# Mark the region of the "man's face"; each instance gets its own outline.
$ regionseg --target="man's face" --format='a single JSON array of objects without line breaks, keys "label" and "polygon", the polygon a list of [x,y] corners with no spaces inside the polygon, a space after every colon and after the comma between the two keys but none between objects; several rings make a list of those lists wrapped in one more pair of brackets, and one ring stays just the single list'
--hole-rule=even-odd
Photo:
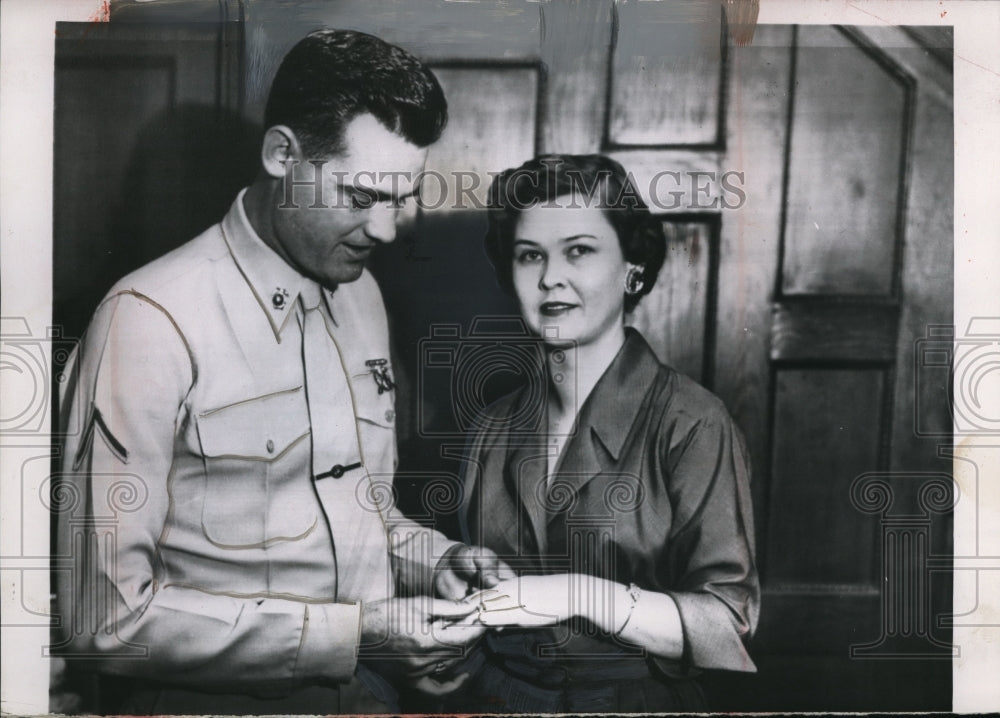
[{"label": "man's face", "polygon": [[273,214],[272,236],[279,254],[298,271],[328,288],[358,279],[374,246],[394,241],[399,223],[414,217],[416,211],[415,184],[424,168],[427,152],[387,129],[371,115],[363,114],[351,121],[344,130],[345,153],[327,158],[306,158],[301,162],[287,164],[283,200]]}]

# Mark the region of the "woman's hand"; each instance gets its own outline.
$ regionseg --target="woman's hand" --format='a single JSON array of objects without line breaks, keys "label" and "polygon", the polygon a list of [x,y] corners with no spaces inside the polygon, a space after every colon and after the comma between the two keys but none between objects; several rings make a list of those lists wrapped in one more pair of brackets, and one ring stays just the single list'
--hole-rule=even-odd
[{"label": "woman's hand", "polygon": [[498,628],[506,626],[533,627],[552,625],[576,616],[587,619],[601,630],[620,639],[645,648],[655,655],[678,660],[684,651],[683,629],[678,608],[670,594],[642,590],[633,595],[625,585],[585,574],[554,574],[542,576],[526,576],[502,581],[493,587],[470,596],[462,603],[479,602],[479,612],[456,621],[457,625],[468,624],[472,618],[481,625]]},{"label": "woman's hand", "polygon": [[542,576],[523,576],[503,581],[491,588],[472,595],[466,600],[479,602],[478,620],[481,624],[492,627],[515,626],[527,627],[552,625],[569,619],[579,607],[579,601],[572,600],[582,589],[581,580],[591,578],[575,574],[553,574]]}]

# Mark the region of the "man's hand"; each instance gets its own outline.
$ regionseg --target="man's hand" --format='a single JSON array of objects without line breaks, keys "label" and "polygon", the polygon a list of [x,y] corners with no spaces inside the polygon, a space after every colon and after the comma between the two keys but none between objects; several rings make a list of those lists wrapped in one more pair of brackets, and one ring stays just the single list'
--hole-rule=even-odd
[{"label": "man's hand", "polygon": [[473,592],[494,586],[501,581],[516,577],[514,571],[491,550],[484,547],[458,544],[447,551],[435,567],[434,587],[438,596],[453,600],[460,600]]},{"label": "man's hand", "polygon": [[382,672],[408,679],[423,677],[439,673],[462,657],[462,647],[469,644],[481,636],[485,628],[475,623],[474,614],[478,605],[474,603],[461,603],[422,596],[411,598],[396,598],[364,603],[362,611],[359,658],[381,664]]}]

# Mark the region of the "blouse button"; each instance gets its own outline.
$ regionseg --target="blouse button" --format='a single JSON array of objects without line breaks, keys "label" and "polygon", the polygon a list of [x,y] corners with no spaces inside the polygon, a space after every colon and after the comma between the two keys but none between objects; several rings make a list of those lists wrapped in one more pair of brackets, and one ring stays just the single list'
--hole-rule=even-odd
[{"label": "blouse button", "polygon": [[274,444],[273,440],[269,439],[268,439],[266,444],[266,448],[268,453],[273,453],[274,451]]}]

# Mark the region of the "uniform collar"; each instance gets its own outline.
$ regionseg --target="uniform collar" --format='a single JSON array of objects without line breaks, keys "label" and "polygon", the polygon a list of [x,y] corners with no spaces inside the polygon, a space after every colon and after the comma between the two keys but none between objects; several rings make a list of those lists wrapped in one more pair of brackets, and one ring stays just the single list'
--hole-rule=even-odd
[{"label": "uniform collar", "polygon": [[654,353],[640,333],[631,327],[626,327],[626,340],[611,364],[598,381],[585,402],[578,419],[578,436],[587,436],[592,431],[600,441],[613,459],[617,461],[641,408],[649,397],[651,387],[662,366]]},{"label": "uniform collar", "polygon": [[[295,313],[295,304],[301,292],[313,296],[319,287],[314,281],[305,277],[295,270],[261,239],[250,223],[245,211],[243,200],[247,190],[243,189],[237,196],[232,206],[222,222],[223,237],[237,266],[250,288],[261,309],[266,315],[277,340],[288,323],[288,317]],[[330,293],[320,289],[325,295]]]}]

